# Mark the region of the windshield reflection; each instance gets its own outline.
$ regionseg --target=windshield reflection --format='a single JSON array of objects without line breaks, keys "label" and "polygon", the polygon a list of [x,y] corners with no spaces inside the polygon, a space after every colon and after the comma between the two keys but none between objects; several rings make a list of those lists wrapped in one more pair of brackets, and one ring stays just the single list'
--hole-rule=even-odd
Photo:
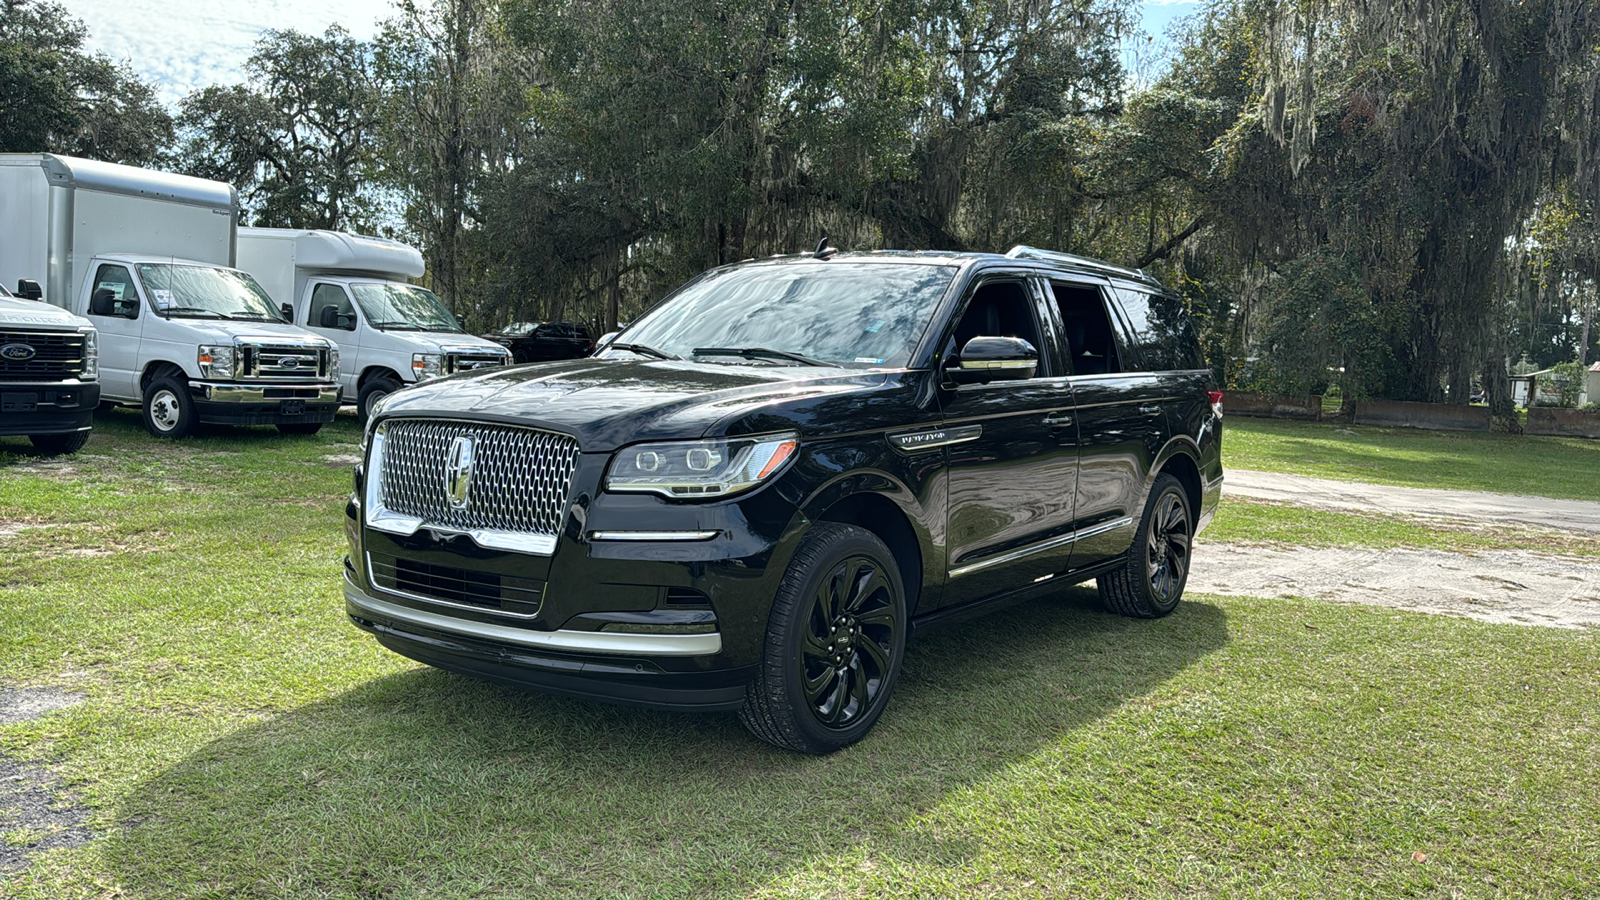
[{"label": "windshield reflection", "polygon": [[172,318],[208,318],[284,322],[280,310],[250,275],[236,270],[214,267],[166,263],[140,263],[136,267],[146,293],[158,314]]},{"label": "windshield reflection", "polygon": [[[956,273],[956,267],[879,262],[831,261],[815,265],[754,265],[711,272],[680,290],[628,329],[621,340],[676,356],[730,364],[785,365],[786,360],[722,355],[695,357],[696,348],[761,348],[846,366],[900,367],[907,364],[939,300]],[[618,349],[615,359],[629,355]]]},{"label": "windshield reflection", "polygon": [[454,333],[463,333],[459,323],[434,293],[423,288],[395,283],[379,284],[355,284],[351,286],[356,301],[369,322],[374,327],[386,330],[417,330]]}]

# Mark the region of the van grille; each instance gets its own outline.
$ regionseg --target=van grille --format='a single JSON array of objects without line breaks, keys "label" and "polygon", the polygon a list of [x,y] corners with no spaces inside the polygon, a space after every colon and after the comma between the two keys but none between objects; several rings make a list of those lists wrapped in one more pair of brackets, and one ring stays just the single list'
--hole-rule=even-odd
[{"label": "van grille", "polygon": [[[383,455],[376,465],[381,474],[380,503],[385,510],[460,531],[486,530],[557,537],[580,451],[576,440],[566,435],[525,428],[449,420],[397,419],[384,423]],[[453,506],[447,493],[447,473],[452,447],[458,438],[469,438],[473,446],[470,483],[464,505]]]},{"label": "van grille", "polygon": [[322,380],[329,376],[329,349],[323,346],[286,344],[282,345],[271,344],[243,347],[243,371],[246,378],[293,380]]},{"label": "van grille", "polygon": [[36,353],[28,360],[13,360],[0,357],[0,380],[63,380],[76,377],[83,372],[85,335],[74,332],[46,332],[0,331],[0,346],[19,344],[32,347]]}]

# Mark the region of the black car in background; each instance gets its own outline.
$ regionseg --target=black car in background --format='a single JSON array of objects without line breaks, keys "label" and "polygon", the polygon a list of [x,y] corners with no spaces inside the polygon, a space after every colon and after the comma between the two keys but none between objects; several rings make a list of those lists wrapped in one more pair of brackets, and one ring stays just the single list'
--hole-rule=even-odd
[{"label": "black car in background", "polygon": [[585,358],[594,350],[595,342],[584,325],[571,323],[553,323],[519,322],[510,324],[492,333],[481,335],[486,339],[510,349],[515,363]]},{"label": "black car in background", "polygon": [[670,709],[735,710],[759,738],[796,751],[824,753],[863,738],[890,699],[909,636],[987,608],[1094,579],[1109,610],[1134,617],[1163,617],[1180,603],[1196,535],[1212,518],[1221,490],[1221,402],[1181,299],[1138,271],[1022,246],[1006,254],[876,253],[774,258],[711,269],[663,300],[592,358],[453,375],[387,397],[369,420],[347,514],[346,612],[391,650],[438,667],[568,695]]}]

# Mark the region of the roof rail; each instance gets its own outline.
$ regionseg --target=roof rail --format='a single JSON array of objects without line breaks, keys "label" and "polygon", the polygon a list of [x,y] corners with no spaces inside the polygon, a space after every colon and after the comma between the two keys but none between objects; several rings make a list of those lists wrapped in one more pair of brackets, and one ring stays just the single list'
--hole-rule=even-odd
[{"label": "roof rail", "polygon": [[1119,266],[1092,258],[1056,251],[1047,250],[1024,245],[1016,245],[1006,252],[1005,256],[1009,258],[1032,259],[1062,263],[1097,271],[1129,277],[1135,277],[1145,281],[1153,280],[1141,269],[1135,269]]}]

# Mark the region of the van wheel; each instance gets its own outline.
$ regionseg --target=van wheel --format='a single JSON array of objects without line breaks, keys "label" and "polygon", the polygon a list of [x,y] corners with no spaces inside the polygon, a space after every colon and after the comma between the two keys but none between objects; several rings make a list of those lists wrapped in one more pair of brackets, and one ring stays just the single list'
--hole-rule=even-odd
[{"label": "van wheel", "polygon": [[858,741],[873,727],[890,698],[900,667],[906,639],[906,608],[900,574],[891,551],[875,534],[855,526],[826,522],[815,525],[797,550],[774,600],[759,668],[746,693],[746,701],[738,716],[756,737],[782,748],[817,754],[828,753]]},{"label": "van wheel", "polygon": [[144,423],[149,433],[157,437],[174,439],[184,437],[192,433],[197,423],[197,416],[186,379],[179,376],[164,376],[154,380],[145,390],[142,407]]},{"label": "van wheel", "polygon": [[30,435],[29,439],[35,448],[49,455],[58,455],[71,454],[76,452],[86,445],[91,433],[87,430],[65,434]]},{"label": "van wheel", "polygon": [[1109,611],[1130,617],[1155,618],[1171,613],[1181,599],[1190,565],[1194,528],[1194,519],[1187,494],[1178,480],[1170,474],[1163,474],[1156,479],[1136,536],[1118,568],[1097,578],[1097,586],[1103,603]]},{"label": "van wheel", "polygon": [[304,436],[315,435],[323,427],[323,423],[280,423],[275,426],[282,434]]},{"label": "van wheel", "polygon": [[376,377],[360,388],[358,399],[358,411],[359,421],[364,424],[371,415],[373,406],[384,397],[400,389],[401,385],[398,381],[387,377]]}]

